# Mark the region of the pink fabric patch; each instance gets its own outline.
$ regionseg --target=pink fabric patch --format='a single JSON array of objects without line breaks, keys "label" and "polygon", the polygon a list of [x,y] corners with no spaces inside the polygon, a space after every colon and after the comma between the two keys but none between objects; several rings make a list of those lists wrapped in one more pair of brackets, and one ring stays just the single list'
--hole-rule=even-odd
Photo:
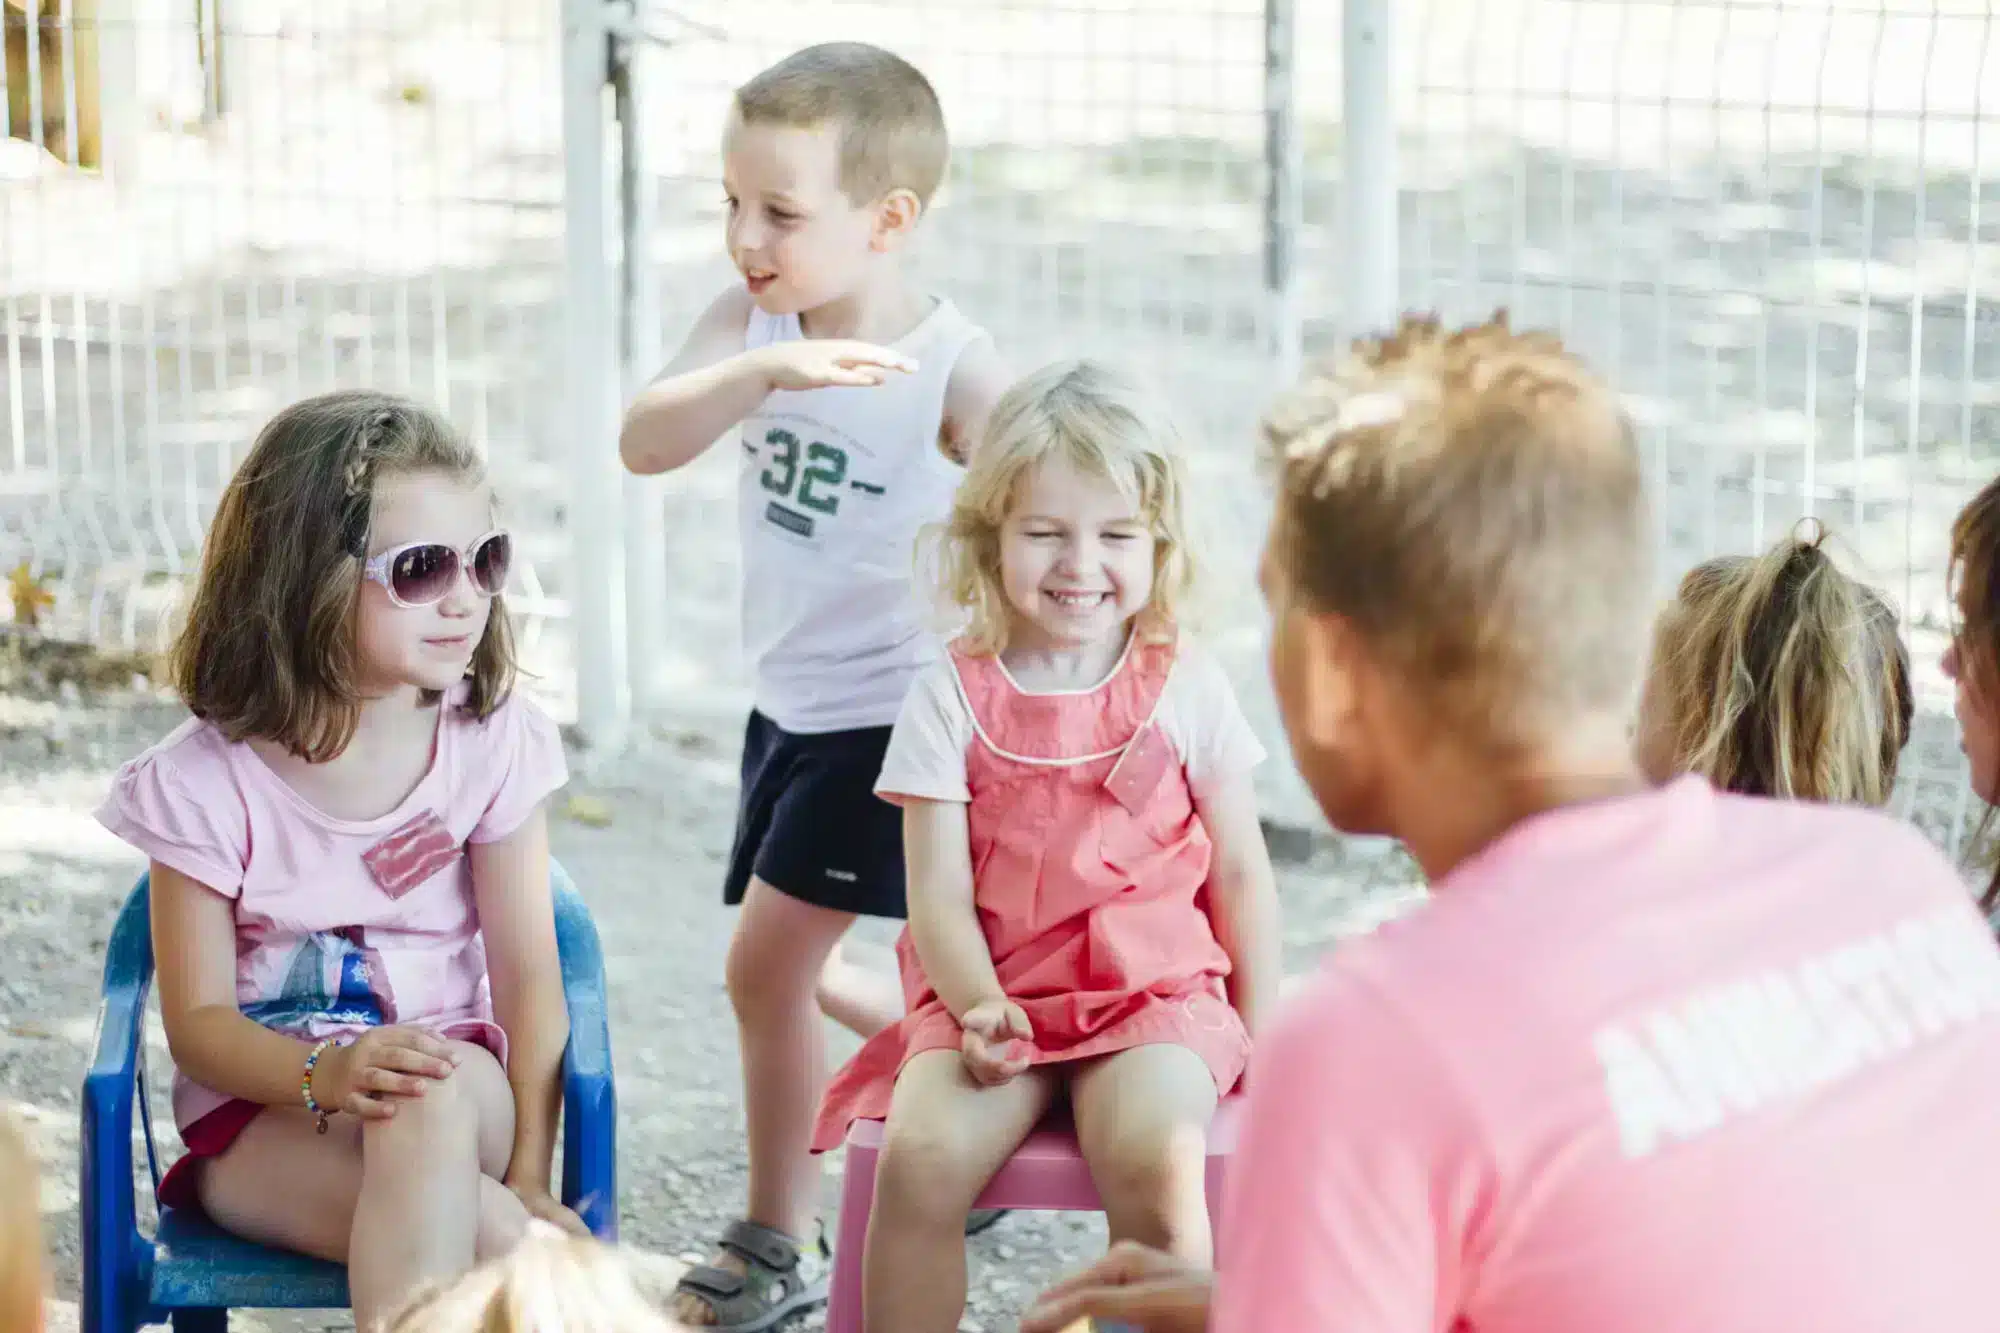
[{"label": "pink fabric patch", "polygon": [[1141,816],[1162,781],[1179,762],[1173,747],[1157,726],[1148,723],[1135,734],[1104,780],[1103,786],[1128,812]]},{"label": "pink fabric patch", "polygon": [[450,866],[462,855],[462,849],[438,814],[427,809],[409,820],[362,854],[362,860],[379,887],[393,899],[398,899]]}]

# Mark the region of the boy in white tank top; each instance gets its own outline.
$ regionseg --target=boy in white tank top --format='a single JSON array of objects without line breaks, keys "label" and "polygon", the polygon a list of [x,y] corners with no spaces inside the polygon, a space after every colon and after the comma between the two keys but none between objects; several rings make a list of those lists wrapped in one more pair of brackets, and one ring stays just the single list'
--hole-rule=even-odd
[{"label": "boy in white tank top", "polygon": [[749,1129],[749,1201],[745,1218],[725,1229],[717,1258],[681,1280],[677,1312],[683,1321],[754,1333],[825,1298],[824,1245],[809,1245],[819,1181],[808,1138],[826,1074],[819,1009],[866,1037],[902,1015],[896,983],[840,963],[836,946],[856,915],[905,916],[900,813],[872,794],[887,739],[911,680],[936,651],[914,581],[918,529],[946,515],[966,454],[1010,378],[987,334],[905,275],[901,254],[943,176],[949,150],[941,110],[928,80],[899,57],[857,42],[808,47],[765,71],[736,91],[724,143],[728,251],[742,277],[713,301],[670,364],[627,410],[619,448],[632,472],[652,475],[688,464],[739,423],[744,642],[755,672],[755,706],[746,729],[741,800],[725,901],[743,906],[726,965],[739,1028]]}]

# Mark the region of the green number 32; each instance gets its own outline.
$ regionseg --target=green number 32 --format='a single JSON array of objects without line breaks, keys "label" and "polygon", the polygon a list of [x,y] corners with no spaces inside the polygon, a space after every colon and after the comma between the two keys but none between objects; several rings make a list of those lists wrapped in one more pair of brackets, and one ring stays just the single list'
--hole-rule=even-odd
[{"label": "green number 32", "polygon": [[839,488],[846,482],[848,457],[843,449],[816,441],[803,448],[805,466],[801,468],[801,440],[791,432],[781,428],[768,431],[765,442],[774,448],[771,461],[761,474],[760,481],[765,490],[781,497],[792,497],[796,486],[796,500],[802,506],[830,516],[839,510]]}]

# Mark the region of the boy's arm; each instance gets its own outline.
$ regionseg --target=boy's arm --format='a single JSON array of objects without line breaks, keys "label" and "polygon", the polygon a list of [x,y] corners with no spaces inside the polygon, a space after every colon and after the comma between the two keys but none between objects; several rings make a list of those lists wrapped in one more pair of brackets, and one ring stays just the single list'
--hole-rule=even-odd
[{"label": "boy's arm", "polygon": [[915,363],[898,351],[850,339],[802,339],[745,350],[744,336],[753,304],[746,289],[731,287],[709,305],[668,367],[627,408],[620,434],[621,460],[635,474],[650,475],[677,469],[693,461],[754,410],[772,391],[880,385],[889,373],[914,371]]},{"label": "boy's arm", "polygon": [[1281,972],[1279,926],[1274,874],[1259,821],[1254,783],[1249,769],[1235,769],[1198,785],[1193,793],[1195,810],[1209,834],[1213,848],[1207,891],[1218,942],[1231,959],[1232,969],[1228,984],[1231,1001],[1253,1038],[1276,1004]]},{"label": "boy's arm", "polygon": [[982,334],[963,348],[948,381],[940,433],[940,446],[946,456],[963,465],[968,464],[983,434],[993,407],[1013,382],[1015,376],[989,336]]},{"label": "boy's arm", "polygon": [[904,797],[903,825],[908,872],[908,927],[919,960],[934,990],[956,1019],[983,1003],[1005,998],[974,905],[974,891],[966,803]]},{"label": "boy's arm", "polygon": [[734,285],[719,295],[699,318],[673,359],[626,409],[619,441],[622,462],[631,472],[645,476],[670,471],[690,463],[757,407],[772,389],[768,373],[744,348],[744,335],[753,303],[746,289]]}]

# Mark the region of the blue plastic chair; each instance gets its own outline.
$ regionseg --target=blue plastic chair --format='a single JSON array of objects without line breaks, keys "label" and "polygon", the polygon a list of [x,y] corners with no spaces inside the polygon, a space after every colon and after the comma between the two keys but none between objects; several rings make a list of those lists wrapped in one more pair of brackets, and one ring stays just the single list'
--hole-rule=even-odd
[{"label": "blue plastic chair", "polygon": [[[177,1333],[225,1333],[230,1308],[347,1308],[351,1303],[344,1267],[237,1239],[185,1210],[163,1209],[154,1236],[143,1236],[137,1226],[132,1124],[135,1101],[145,1127],[148,1169],[155,1189],[161,1176],[146,1089],[142,1035],[153,966],[147,877],[142,876],[120,912],[107,947],[104,990],[91,1066],[83,1087],[80,1190],[83,1256],[82,1323],[83,1333],[130,1333],[144,1325],[170,1322]],[[602,953],[596,926],[565,873],[551,865],[556,925],[571,1031],[563,1062],[564,1107],[561,1198],[603,1239],[616,1237],[615,1100]]]}]

